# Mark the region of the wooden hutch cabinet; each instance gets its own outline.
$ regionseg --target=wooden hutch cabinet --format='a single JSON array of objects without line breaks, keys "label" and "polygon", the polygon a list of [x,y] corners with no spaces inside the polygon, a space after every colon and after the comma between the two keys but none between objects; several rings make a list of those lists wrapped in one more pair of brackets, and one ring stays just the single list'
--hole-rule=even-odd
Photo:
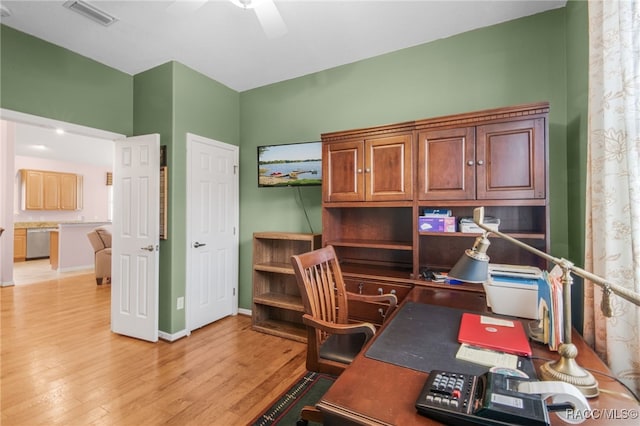
[{"label": "wooden hutch cabinet", "polygon": [[430,200],[545,199],[545,118],[521,119],[474,127],[449,127],[453,124],[424,122],[426,129],[418,134],[418,149],[419,157],[418,174],[419,200]]},{"label": "wooden hutch cabinet", "polygon": [[[547,163],[548,103],[535,103],[355,130],[323,134],[323,203],[322,207],[323,245],[333,244],[337,252],[349,291],[373,294],[394,290],[401,300],[413,285],[452,287],[447,284],[435,283],[422,278],[423,270],[448,271],[467,248],[471,247],[477,234],[457,232],[426,232],[418,230],[418,217],[425,208],[448,208],[456,218],[472,217],[474,207],[485,206],[485,215],[500,218],[500,230],[545,251],[549,250],[549,219]],[[490,238],[491,246],[488,253],[493,263],[537,265],[545,270],[547,266],[541,259],[498,238]],[[356,306],[352,317],[380,323],[379,306]],[[462,284],[455,287],[460,290],[483,292],[482,285]]]},{"label": "wooden hutch cabinet", "polygon": [[370,132],[364,137],[358,135],[359,130],[351,132],[340,132],[334,135],[328,134],[323,135],[323,141],[335,140],[335,143],[323,144],[323,175],[325,179],[323,186],[323,200],[327,202],[382,201],[412,200],[413,196],[413,166],[412,161],[413,133],[402,133],[402,129],[395,129],[395,134],[389,134],[378,128],[376,132]]}]

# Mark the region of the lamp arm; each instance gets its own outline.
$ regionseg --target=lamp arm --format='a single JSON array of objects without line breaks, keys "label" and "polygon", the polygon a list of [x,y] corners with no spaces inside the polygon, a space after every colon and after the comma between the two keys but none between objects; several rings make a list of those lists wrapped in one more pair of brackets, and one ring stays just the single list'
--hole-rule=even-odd
[{"label": "lamp arm", "polygon": [[528,245],[506,234],[488,227],[479,221],[477,221],[474,215],[474,223],[489,233],[494,234],[516,245],[521,248],[537,255],[559,266],[564,269],[567,269],[579,276],[601,287],[606,291],[610,290],[617,295],[634,304],[640,307],[640,295],[617,284],[611,282],[601,277],[576,266],[568,260],[555,257]]}]

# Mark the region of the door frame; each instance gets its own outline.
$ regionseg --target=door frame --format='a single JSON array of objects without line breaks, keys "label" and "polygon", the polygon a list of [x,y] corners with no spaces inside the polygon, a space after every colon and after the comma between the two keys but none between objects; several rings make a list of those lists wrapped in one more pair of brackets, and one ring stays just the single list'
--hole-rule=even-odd
[{"label": "door frame", "polygon": [[[185,301],[184,305],[185,313],[185,327],[186,335],[191,335],[191,318],[189,312],[189,302],[188,298],[191,288],[190,284],[192,277],[189,266],[191,263],[191,252],[190,247],[192,239],[192,226],[189,210],[192,202],[193,192],[190,177],[187,171],[186,182],[186,237],[185,241],[186,253],[186,260]],[[190,157],[191,144],[195,141],[224,149],[233,149],[235,156],[235,163],[239,165],[239,147],[235,145],[204,137],[191,133],[186,133],[187,170],[188,172],[191,168],[191,155]],[[232,315],[238,315],[239,285],[239,218],[239,170],[236,176],[236,210],[234,218],[236,228],[235,241],[238,250],[238,254],[236,268],[236,290],[233,295]]]},{"label": "door frame", "polygon": [[[0,277],[0,286],[14,286],[13,275],[13,229],[14,225],[13,212],[13,201],[16,195],[13,190],[13,184],[15,176],[15,134],[11,131],[7,140],[3,139],[7,149],[1,153],[7,153],[7,157],[0,170],[4,174],[0,178],[4,185],[4,192],[0,191],[5,199],[11,199],[12,203],[7,204],[0,213],[0,218],[4,223],[5,230],[0,241],[0,251],[2,270]],[[10,123],[20,123],[44,127],[52,129],[62,128],[69,132],[112,141],[115,145],[115,140],[124,138],[126,135],[49,118],[11,110],[0,107],[0,120],[6,121]],[[8,154],[12,155],[8,159]]]}]

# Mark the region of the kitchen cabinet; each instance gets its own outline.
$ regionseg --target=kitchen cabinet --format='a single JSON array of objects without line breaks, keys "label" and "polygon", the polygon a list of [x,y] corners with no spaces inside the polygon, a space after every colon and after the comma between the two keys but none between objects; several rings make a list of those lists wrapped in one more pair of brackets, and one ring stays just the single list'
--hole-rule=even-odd
[{"label": "kitchen cabinet", "polygon": [[323,144],[323,175],[326,179],[323,183],[323,197],[325,202],[378,201],[412,200],[413,195],[412,162],[412,134],[399,134],[388,136],[369,136],[363,139],[359,138],[353,138],[348,132],[330,136],[324,135],[323,141],[333,140],[337,142]]},{"label": "kitchen cabinet", "polygon": [[60,176],[60,181],[59,208],[62,210],[76,210],[80,208],[78,195],[81,182],[81,177],[75,174],[63,173]]},{"label": "kitchen cabinet", "polygon": [[50,265],[53,270],[57,270],[59,267],[59,232],[56,230],[50,232]]},{"label": "kitchen cabinet", "polygon": [[22,228],[15,228],[14,231],[14,261],[17,262],[26,261],[27,245],[27,240],[26,229]]},{"label": "kitchen cabinet", "polygon": [[77,174],[49,171],[22,169],[21,172],[22,206],[24,210],[76,210],[81,209],[82,177]]},{"label": "kitchen cabinet", "polygon": [[44,185],[44,172],[36,170],[21,170],[22,182],[22,187],[23,193],[22,197],[24,210],[44,210],[44,196],[45,192]]}]

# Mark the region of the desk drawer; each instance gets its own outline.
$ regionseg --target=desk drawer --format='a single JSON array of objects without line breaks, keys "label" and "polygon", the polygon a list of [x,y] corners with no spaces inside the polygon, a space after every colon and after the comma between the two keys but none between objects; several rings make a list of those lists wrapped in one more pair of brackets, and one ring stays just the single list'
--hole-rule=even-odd
[{"label": "desk drawer", "polygon": [[[389,294],[387,293],[395,294],[398,300],[398,304],[404,299],[411,290],[413,286],[400,284],[395,284],[384,282],[350,278],[344,278],[346,288],[348,292],[367,295]],[[353,321],[365,321],[370,322],[377,326],[381,326],[384,319],[384,314],[387,308],[386,304],[382,303],[372,303],[356,301],[349,301],[349,319]]]}]

